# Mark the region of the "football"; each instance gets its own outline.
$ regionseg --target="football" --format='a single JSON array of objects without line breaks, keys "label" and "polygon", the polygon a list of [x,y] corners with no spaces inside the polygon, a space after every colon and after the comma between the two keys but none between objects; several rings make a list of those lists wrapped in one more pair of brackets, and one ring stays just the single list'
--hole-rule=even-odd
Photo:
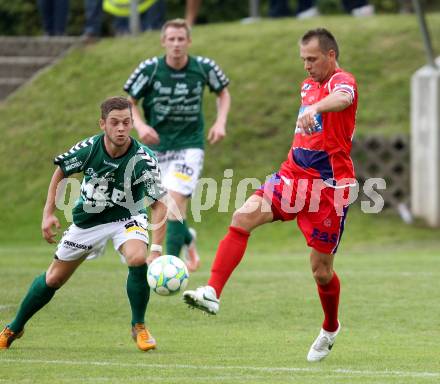
[{"label": "football", "polygon": [[149,265],[147,273],[147,280],[149,285],[153,291],[162,296],[169,296],[178,293],[181,289],[184,290],[188,282],[189,274],[186,266],[182,260],[172,255],[164,255],[157,258]]}]

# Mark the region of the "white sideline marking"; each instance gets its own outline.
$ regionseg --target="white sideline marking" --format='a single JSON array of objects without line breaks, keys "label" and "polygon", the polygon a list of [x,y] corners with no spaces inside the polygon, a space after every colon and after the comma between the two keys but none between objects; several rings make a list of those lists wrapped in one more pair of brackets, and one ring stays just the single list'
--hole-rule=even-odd
[{"label": "white sideline marking", "polygon": [[203,366],[184,364],[152,364],[128,363],[104,361],[47,360],[25,359],[4,359],[0,358],[0,362],[13,363],[47,364],[95,366],[133,367],[142,368],[177,369],[206,370],[230,370],[264,372],[300,372],[332,374],[340,374],[348,376],[361,376],[392,377],[392,376],[401,377],[440,378],[440,372],[395,371],[391,370],[380,371],[366,370],[336,369],[306,368],[292,367],[267,367],[245,366]]}]

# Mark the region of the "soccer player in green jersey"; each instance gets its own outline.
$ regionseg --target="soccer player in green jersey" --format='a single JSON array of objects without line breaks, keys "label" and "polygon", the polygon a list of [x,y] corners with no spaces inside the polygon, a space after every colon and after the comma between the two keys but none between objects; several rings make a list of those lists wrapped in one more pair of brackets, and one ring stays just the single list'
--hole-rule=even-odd
[{"label": "soccer player in green jersey", "polygon": [[148,148],[129,136],[133,125],[131,105],[125,97],[113,97],[104,101],[101,106],[100,128],[105,132],[79,142],[68,151],[56,157],[53,161],[57,166],[50,183],[42,220],[42,235],[48,243],[55,243],[56,232],[52,227],[60,228],[60,223],[55,214],[57,188],[62,180],[71,175],[80,172],[84,174],[79,198],[73,209],[73,222],[58,244],[54,259],[46,272],[35,278],[22,302],[14,320],[4,328],[0,335],[0,349],[7,349],[14,340],[23,334],[25,324],[33,315],[50,301],[58,289],[65,283],[84,260],[94,258],[103,253],[107,240],[112,239],[114,247],[128,265],[127,293],[132,313],[132,336],[140,350],[155,349],[156,342],[145,326],[145,315],[150,293],[146,277],[147,266],[146,262],[148,243],[146,201],[152,207],[151,222],[153,226],[150,259],[161,256],[161,246],[165,233],[165,223],[167,210],[164,199],[166,191],[161,184],[160,174],[155,156]]},{"label": "soccer player in green jersey", "polygon": [[[190,29],[184,20],[177,19],[166,22],[161,31],[161,43],[165,50],[165,56],[153,58],[143,61],[131,75],[124,86],[124,90],[130,94],[129,99],[133,106],[134,125],[142,142],[149,145],[156,153],[163,177],[163,183],[176,203],[183,221],[174,215],[169,213],[167,227],[167,253],[178,257],[183,247],[186,252],[186,262],[190,271],[196,270],[200,262],[195,245],[195,232],[186,225],[186,214],[188,201],[194,191],[202,170],[204,153],[204,123],[202,107],[203,93],[205,85],[217,95],[217,119],[206,136],[211,145],[225,138],[227,117],[230,106],[230,96],[227,88],[229,80],[216,63],[209,58],[189,56],[188,51],[191,44]],[[146,122],[144,122],[138,107],[141,100]]]}]

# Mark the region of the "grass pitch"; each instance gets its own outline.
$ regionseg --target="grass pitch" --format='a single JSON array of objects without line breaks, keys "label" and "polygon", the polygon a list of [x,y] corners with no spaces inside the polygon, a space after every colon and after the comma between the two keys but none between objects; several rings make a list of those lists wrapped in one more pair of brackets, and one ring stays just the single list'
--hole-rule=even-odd
[{"label": "grass pitch", "polygon": [[[0,383],[250,383],[412,383],[438,383],[440,379],[438,360],[440,335],[438,297],[438,251],[440,243],[434,230],[404,226],[395,217],[384,215],[367,216],[353,209],[336,262],[336,268],[342,282],[340,317],[343,329],[328,359],[318,364],[308,364],[305,358],[310,345],[318,333],[322,317],[318,296],[308,267],[308,251],[294,223],[274,224],[258,230],[253,234],[247,254],[223,292],[220,314],[212,317],[187,309],[179,296],[167,298],[152,294],[146,321],[158,342],[158,350],[146,353],[138,351],[129,334],[129,307],[125,292],[126,268],[111,249],[100,259],[84,263],[68,283],[55,296],[53,300],[28,323],[24,337],[14,343],[10,350],[0,352],[1,371]],[[55,248],[39,243],[32,246],[0,246],[0,279],[1,285],[0,318],[1,325],[11,320],[32,279],[47,267]],[[206,282],[215,244],[225,229],[199,224],[201,246],[204,256],[202,270],[190,276],[190,288]]]}]

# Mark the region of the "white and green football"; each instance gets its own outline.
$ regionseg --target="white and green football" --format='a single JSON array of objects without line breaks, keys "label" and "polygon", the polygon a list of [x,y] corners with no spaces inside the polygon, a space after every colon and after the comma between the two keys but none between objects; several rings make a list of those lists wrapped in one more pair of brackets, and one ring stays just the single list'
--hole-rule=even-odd
[{"label": "white and green football", "polygon": [[157,258],[149,265],[147,273],[147,280],[149,285],[153,291],[162,296],[168,296],[173,295],[186,288],[188,282],[189,274],[185,263],[177,257],[170,255],[164,255]]}]

